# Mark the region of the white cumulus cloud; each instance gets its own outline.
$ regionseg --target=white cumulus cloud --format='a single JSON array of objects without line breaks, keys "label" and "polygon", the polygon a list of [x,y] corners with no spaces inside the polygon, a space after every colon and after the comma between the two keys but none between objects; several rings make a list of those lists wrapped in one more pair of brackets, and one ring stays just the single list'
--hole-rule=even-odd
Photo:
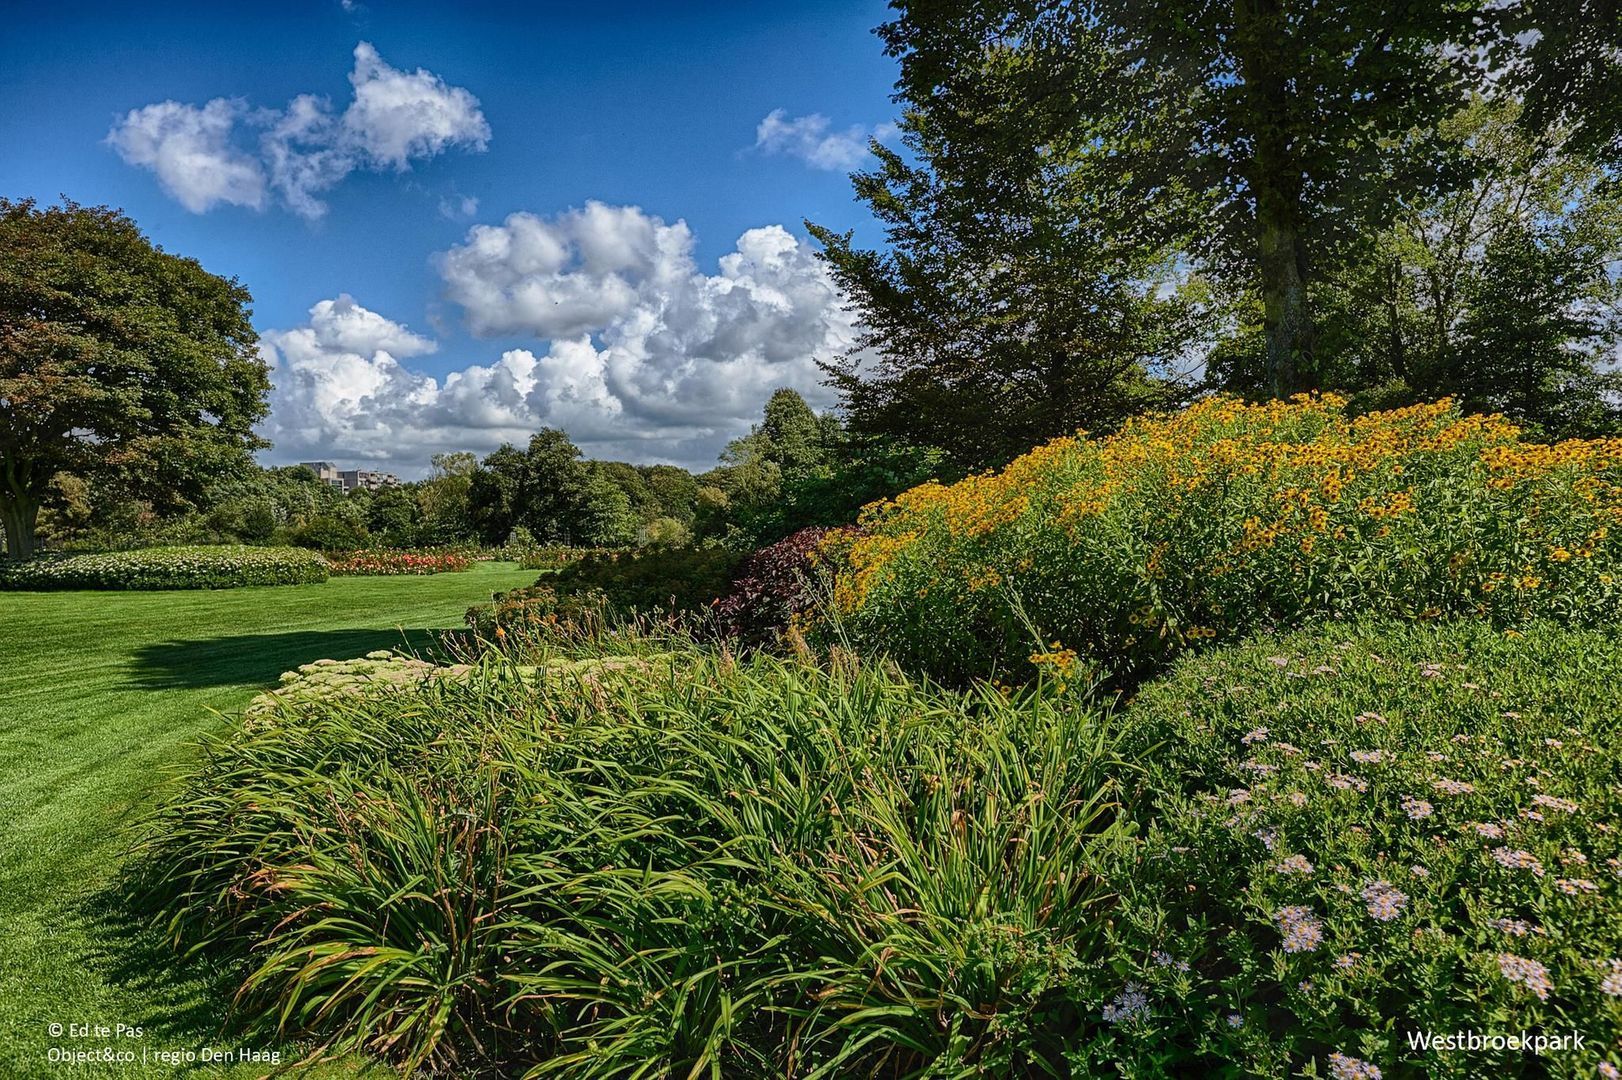
[{"label": "white cumulus cloud", "polygon": [[267,175],[257,159],[233,146],[232,133],[249,108],[241,100],[217,98],[200,107],[167,100],[130,111],[108,136],[108,141],[126,162],[152,170],[165,190],[192,213],[204,212],[221,202],[256,208],[264,206]]},{"label": "white cumulus cloud", "polygon": [[167,101],[132,110],[109,132],[108,141],[127,163],[154,170],[164,188],[192,212],[203,212],[222,202],[261,208],[272,190],[289,209],[309,219],[321,216],[327,208],[318,196],[359,168],[409,170],[412,161],[429,159],[454,148],[482,152],[492,135],[475,96],[422,68],[410,73],[388,65],[369,42],[355,47],[351,100],[340,114],[326,97],[299,94],[282,109],[250,109],[238,99],[215,99],[200,107]]},{"label": "white cumulus cloud", "polygon": [[843,170],[853,168],[867,156],[870,139],[886,140],[895,132],[892,124],[881,124],[870,130],[858,124],[840,131],[830,131],[831,121],[827,116],[816,113],[790,118],[782,108],[771,111],[757,126],[755,147],[768,154],[783,154],[795,157],[818,169]]},{"label": "white cumulus cloud", "polygon": [[561,427],[591,456],[710,467],[725,441],[747,431],[774,388],[792,386],[818,407],[832,403],[816,363],[847,351],[855,335],[851,316],[826,270],[807,245],[776,224],[746,231],[710,274],[695,264],[692,234],[683,221],[670,224],[637,208],[593,204],[550,218],[517,212],[499,226],[479,225],[439,260],[449,297],[459,305],[476,336],[534,337],[535,347],[509,348],[494,363],[468,365],[438,379],[403,368],[399,360],[428,350],[432,343],[344,296],[314,305],[307,326],[263,335],[276,386],[266,435],[277,443],[277,457],[385,461],[406,474],[421,471],[431,453],[457,448],[486,453],[504,441],[520,443],[541,426]]}]

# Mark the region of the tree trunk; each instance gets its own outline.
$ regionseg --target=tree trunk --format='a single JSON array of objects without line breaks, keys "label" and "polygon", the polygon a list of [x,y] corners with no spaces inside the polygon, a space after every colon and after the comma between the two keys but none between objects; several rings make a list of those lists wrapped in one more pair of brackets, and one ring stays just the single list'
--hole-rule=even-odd
[{"label": "tree trunk", "polygon": [[1273,396],[1284,397],[1319,387],[1313,356],[1314,328],[1307,302],[1305,274],[1302,269],[1300,231],[1275,211],[1264,215],[1258,205],[1261,274],[1264,309],[1268,378]]},{"label": "tree trunk", "polygon": [[3,524],[7,555],[10,559],[19,560],[31,558],[35,551],[37,519],[40,507],[38,501],[27,496],[15,497],[0,497],[0,520]]},{"label": "tree trunk", "polygon": [[1248,180],[1254,202],[1259,253],[1258,267],[1264,310],[1267,374],[1272,393],[1280,398],[1319,386],[1313,358],[1314,328],[1308,305],[1303,197],[1303,168],[1292,142],[1293,111],[1289,78],[1297,59],[1280,0],[1234,0],[1234,45],[1243,84],[1242,126],[1248,130],[1253,148]]}]

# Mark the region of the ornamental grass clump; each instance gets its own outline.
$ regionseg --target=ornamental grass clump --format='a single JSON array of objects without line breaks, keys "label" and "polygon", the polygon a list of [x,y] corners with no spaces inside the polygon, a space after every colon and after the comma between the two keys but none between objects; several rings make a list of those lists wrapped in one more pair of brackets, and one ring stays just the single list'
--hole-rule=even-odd
[{"label": "ornamental grass clump", "polygon": [[221,545],[217,546],[160,547],[94,554],[47,556],[20,563],[0,561],[0,590],[132,590],[215,589],[255,586],[308,584],[326,581],[329,575],[328,562],[319,553],[303,549]]},{"label": "ornamental grass clump", "polygon": [[1542,617],[1583,626],[1615,619],[1622,602],[1622,439],[1532,444],[1502,418],[1464,415],[1448,401],[1350,418],[1341,399],[1326,395],[1255,405],[1228,398],[1210,398],[1176,414],[1136,419],[1108,439],[1064,438],[1039,448],[1003,469],[951,485],[925,484],[865,512],[860,533],[838,534],[822,553],[837,573],[833,611],[846,636],[917,668],[952,680],[994,674],[1008,680],[1055,667],[1069,656],[1129,678],[1157,670],[1188,648],[1318,619],[1380,614],[1425,621],[1465,616],[1512,628]]},{"label": "ornamental grass clump", "polygon": [[[1576,631],[1541,624],[1509,637],[1478,622],[1433,627],[1396,623],[1326,627],[1188,659],[1143,691],[1122,716],[1122,755],[1139,763],[1128,800],[1144,840],[1106,876],[1121,898],[1109,929],[1114,962],[1145,996],[1140,1026],[1096,1040],[1086,1053],[1097,1069],[1134,1066],[1138,1075],[1333,1075],[1338,1057],[1361,1061],[1387,1076],[1513,1076],[1593,1077],[1622,1064],[1622,722],[1614,694],[1622,679],[1622,643],[1614,631]],[[1537,1057],[1502,1046],[1444,1054],[1409,1044],[1410,1035],[1461,1033],[1583,1035],[1585,1045]],[[1155,955],[1176,957],[1187,968],[1168,968]]]},{"label": "ornamental grass clump", "polygon": [[526,675],[494,657],[460,677],[337,699],[296,701],[207,743],[198,768],[156,817],[141,893],[179,944],[238,964],[237,1013],[251,1028],[307,1037],[325,1051],[367,1050],[411,1069],[456,1075],[677,1076],[1029,1075],[1064,1071],[1070,1038],[1087,1025],[1108,895],[1096,873],[1122,839],[1108,726],[1075,705],[989,692],[963,696],[914,683],[892,668],[836,661],[829,670],[761,655],[738,661],[689,648],[677,661]]}]

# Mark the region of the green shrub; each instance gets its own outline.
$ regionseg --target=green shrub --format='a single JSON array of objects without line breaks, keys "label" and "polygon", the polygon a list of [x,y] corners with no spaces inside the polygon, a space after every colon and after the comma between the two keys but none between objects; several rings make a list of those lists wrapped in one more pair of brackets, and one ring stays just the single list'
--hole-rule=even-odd
[{"label": "green shrub", "polygon": [[607,554],[607,552],[594,549],[560,546],[536,546],[532,545],[515,551],[521,569],[530,569],[546,571],[557,571],[580,560],[590,554]]},{"label": "green shrub", "polygon": [[719,546],[646,549],[622,552],[593,552],[562,567],[555,580],[561,591],[601,590],[612,607],[621,612],[694,611],[707,607],[727,591],[739,556]]},{"label": "green shrub", "polygon": [[160,813],[146,863],[151,898],[177,941],[241,963],[240,1015],[253,1027],[307,1035],[333,1051],[364,1049],[455,1075],[681,1076],[1026,1075],[1064,1070],[1067,1047],[1092,1010],[1087,990],[1107,897],[1094,873],[1115,834],[1113,767],[1103,728],[1089,712],[992,694],[963,697],[919,687],[889,669],[837,664],[831,672],[762,657],[740,664],[692,652],[673,665],[636,664],[535,679],[490,661],[461,678],[291,706],[207,743],[200,765]]},{"label": "green shrub", "polygon": [[[1123,901],[1111,921],[1119,993],[1136,982],[1142,1011],[1087,1048],[1093,1067],[1125,1060],[1141,1075],[1325,1075],[1335,1054],[1372,1063],[1388,1075],[1593,1077],[1599,1060],[1622,1062],[1622,718],[1614,689],[1622,683],[1622,642],[1615,634],[1533,627],[1517,638],[1471,623],[1444,627],[1329,627],[1190,660],[1144,691],[1126,713],[1123,755],[1140,762],[1133,799],[1146,836],[1140,852],[1109,874]],[[1409,1033],[1584,1034],[1587,1048],[1534,1058],[1517,1051],[1415,1051]]]},{"label": "green shrub", "polygon": [[381,576],[426,575],[447,572],[460,572],[470,568],[473,561],[469,556],[446,550],[369,549],[349,552],[328,553],[329,572],[334,576]]},{"label": "green shrub", "polygon": [[549,631],[559,631],[566,635],[596,637],[607,627],[611,617],[604,595],[595,589],[564,593],[551,584],[540,584],[495,594],[492,602],[471,606],[465,616],[465,622],[479,640],[491,642],[514,635],[521,644]]},{"label": "green shrub", "polygon": [[295,546],[325,551],[350,551],[366,547],[370,537],[363,524],[340,517],[328,515],[316,515],[286,531],[288,542]]},{"label": "green shrub", "polygon": [[[834,601],[846,634],[913,667],[955,680],[972,676],[1025,677],[1033,668],[1099,664],[1128,679],[1158,670],[1185,649],[1321,619],[1384,613],[1422,621],[1465,615],[1509,628],[1540,618],[1594,626],[1622,613],[1622,440],[1571,441],[1552,446],[1529,443],[1500,418],[1465,417],[1445,402],[1349,418],[1337,398],[1255,404],[1212,398],[1176,415],[1137,419],[1109,439],[1060,439],[1017,460],[1001,473],[916,488],[864,516],[865,529],[827,552],[838,570]],[[1048,647],[1031,651],[1034,634]]]},{"label": "green shrub", "polygon": [[200,546],[159,548],[42,558],[22,563],[0,562],[0,590],[52,590],[75,589],[122,590],[203,589],[318,583],[328,579],[328,564],[320,554],[300,549],[233,546]]}]

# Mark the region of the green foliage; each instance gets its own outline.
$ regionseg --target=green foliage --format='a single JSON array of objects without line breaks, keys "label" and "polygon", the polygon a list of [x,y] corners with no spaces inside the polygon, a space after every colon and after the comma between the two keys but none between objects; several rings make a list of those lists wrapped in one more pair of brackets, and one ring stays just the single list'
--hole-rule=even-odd
[{"label": "green foliage", "polygon": [[541,546],[532,544],[522,550],[521,568],[526,569],[549,571],[556,571],[590,554],[606,554],[608,553],[585,548],[557,546]]},{"label": "green foliage", "polygon": [[331,576],[368,576],[423,575],[446,572],[457,572],[469,570],[473,559],[460,553],[444,550],[369,549],[356,551],[328,553],[327,559]]},{"label": "green foliage", "polygon": [[[579,495],[579,502],[574,511],[574,528],[569,531],[582,545],[597,547],[627,547],[636,542],[640,518],[631,498],[613,476],[600,468],[601,463],[594,463]],[[630,475],[640,481],[635,472],[626,467]]]},{"label": "green foliage", "polygon": [[1539,1056],[1538,1075],[1592,1077],[1600,1060],[1621,1064],[1622,1008],[1622,834],[1617,834],[1622,737],[1611,689],[1622,676],[1622,646],[1614,632],[1576,632],[1540,625],[1513,637],[1467,621],[1449,626],[1345,625],[1256,642],[1185,662],[1137,698],[1124,717],[1122,754],[1137,763],[1130,800],[1145,837],[1131,858],[1105,872],[1121,897],[1109,931],[1118,984],[1138,983],[1145,1009],[1086,1046],[1088,1071],[1123,1070],[1129,1075],[1326,1074],[1333,1053],[1371,1062],[1386,1074],[1443,1077],[1522,1075],[1527,1054],[1502,1048],[1442,1053],[1409,1048],[1408,1033],[1581,1033],[1586,1047]]},{"label": "green foliage", "polygon": [[23,563],[0,563],[0,589],[17,590],[101,589],[114,590],[215,589],[257,586],[319,583],[328,579],[328,564],[321,555],[300,549],[221,546],[155,548],[100,554],[40,557]]},{"label": "green foliage", "polygon": [[533,436],[525,452],[506,444],[485,458],[468,480],[468,513],[478,534],[489,544],[502,545],[516,528],[524,528],[533,540],[544,544],[627,547],[635,543],[644,524],[671,513],[666,501],[675,506],[675,516],[691,521],[692,505],[679,503],[685,490],[680,477],[692,478],[684,471],[666,465],[645,471],[621,462],[580,461],[580,452],[561,430],[547,429]]},{"label": "green foliage", "polygon": [[[1324,267],[1312,297],[1319,319],[1317,354],[1323,386],[1349,392],[1375,408],[1452,395],[1469,411],[1499,411],[1552,437],[1600,434],[1616,425],[1615,376],[1606,372],[1618,340],[1619,280],[1613,265],[1622,246],[1622,202],[1604,170],[1568,152],[1563,134],[1525,132],[1520,107],[1477,100],[1439,126],[1449,153],[1461,158],[1473,178],[1457,191],[1408,201],[1389,228],[1364,239],[1338,263]],[[1211,383],[1244,394],[1260,393],[1260,303],[1246,295],[1233,304],[1237,330],[1210,358]]]},{"label": "green foliage", "polygon": [[595,638],[608,628],[644,616],[669,622],[706,609],[727,591],[739,557],[721,546],[675,548],[649,547],[628,551],[569,548],[542,548],[532,552],[522,565],[547,572],[533,587],[498,594],[491,604],[476,605],[467,612],[466,622],[482,640],[495,640],[497,627],[508,633],[553,630]]},{"label": "green foliage", "polygon": [[670,465],[654,465],[650,466],[638,466],[654,502],[656,515],[672,517],[691,527],[694,517],[694,506],[698,485],[696,478],[685,469]]},{"label": "green foliage", "polygon": [[474,605],[467,610],[464,621],[478,641],[517,650],[527,650],[541,641],[560,637],[569,640],[599,641],[616,620],[603,593],[595,588],[563,589],[547,580],[537,584],[495,594],[490,602]]},{"label": "green foliage", "polygon": [[907,445],[886,439],[853,437],[840,441],[825,463],[785,479],[776,498],[765,503],[746,506],[733,512],[741,527],[759,543],[770,543],[806,528],[838,526],[855,523],[862,508],[933,479],[944,479],[958,475],[949,463],[944,451]]},{"label": "green foliage", "polygon": [[[1081,426],[1107,431],[1110,422],[1035,423],[1049,407],[1037,388],[1055,389],[1118,420],[1146,388],[1110,377],[1155,375],[1181,358],[1178,332],[1155,337],[1157,291],[1135,292],[1173,252],[1172,277],[1202,274],[1255,299],[1255,338],[1232,388],[1256,386],[1275,397],[1328,386],[1335,359],[1318,354],[1321,307],[1341,300],[1326,274],[1365,261],[1368,243],[1402,215],[1494,175],[1444,130],[1471,94],[1525,107],[1519,126],[1544,151],[1583,157],[1608,170],[1622,159],[1622,110],[1613,108],[1622,61],[1622,22],[1605,2],[1254,4],[1101,0],[1073,4],[897,1],[895,18],[878,30],[899,65],[906,155],[878,146],[879,169],[856,176],[857,190],[889,230],[889,254],[855,250],[847,238],[816,229],[839,281],[858,304],[882,361],[874,376],[854,366],[839,374],[853,420],[862,430],[880,422],[971,464],[1000,463],[1030,444]],[[1001,455],[965,441],[988,420],[1014,429]],[[1544,283],[1589,276],[1591,265],[1540,271]],[[1205,314],[1195,287],[1192,311]]]},{"label": "green foliage", "polygon": [[1210,398],[1181,413],[1135,421],[1111,438],[1060,440],[1020,458],[1001,473],[913,489],[864,518],[865,529],[839,545],[834,599],[843,632],[916,668],[953,679],[994,675],[1017,680],[1044,669],[1067,674],[1099,665],[1127,682],[1159,668],[1182,650],[1279,626],[1380,613],[1419,620],[1467,616],[1510,628],[1541,617],[1578,625],[1602,625],[1622,614],[1622,439],[1533,444],[1502,419],[1463,416],[1446,402],[1348,419],[1339,400],[1327,397],[1255,406]]},{"label": "green foliage", "polygon": [[469,504],[469,493],[472,475],[477,466],[476,454],[465,451],[435,454],[431,460],[431,470],[428,478],[416,485],[415,490],[420,512],[420,525],[423,543],[440,544],[463,542],[475,539],[476,532]]},{"label": "green foliage", "polygon": [[408,547],[417,543],[421,534],[421,512],[415,492],[402,484],[384,488],[372,494],[366,510],[366,529],[384,544],[393,547]]},{"label": "green foliage", "polygon": [[725,592],[739,557],[720,547],[690,547],[685,548],[592,553],[563,567],[556,576],[559,587],[566,590],[601,589],[613,606],[624,611],[693,611],[707,606]]},{"label": "green foliage", "polygon": [[655,518],[642,528],[641,541],[649,546],[672,547],[681,547],[690,545],[693,540],[692,530],[678,518],[666,516]]},{"label": "green foliage", "polygon": [[116,210],[65,204],[40,210],[32,200],[0,199],[0,516],[11,559],[32,555],[39,507],[57,473],[109,476],[157,501],[181,502],[211,478],[245,462],[250,451],[265,444],[251,430],[265,414],[268,376],[248,314],[249,292],[237,282],[206,273],[196,261],[167,254],[152,244],[129,218]]},{"label": "green foliage", "polygon": [[534,679],[502,665],[373,696],[297,704],[209,741],[201,764],[157,817],[148,862],[160,916],[180,944],[242,959],[239,1015],[255,1029],[307,1034],[329,1050],[365,1049],[442,1072],[559,1075],[1025,1075],[1062,1070],[1066,1047],[1089,1009],[1084,976],[1103,942],[1104,891],[1093,873],[1113,843],[1114,768],[1104,729],[1089,712],[992,694],[963,698],[914,685],[887,668],[816,668],[761,658],[739,664],[694,652],[675,665],[636,663]]},{"label": "green foliage", "polygon": [[1203,327],[1193,296],[1175,288],[1173,250],[1152,235],[1161,218],[1150,199],[1125,203],[1117,186],[1087,183],[1080,171],[1108,124],[1097,91],[1103,62],[1097,42],[1058,23],[1088,18],[1058,5],[1027,5],[897,2],[898,17],[878,30],[902,68],[896,86],[904,151],[873,143],[877,168],[853,175],[854,191],[886,229],[884,250],[860,250],[848,234],[808,224],[834,277],[860,316],[863,331],[847,358],[828,367],[853,430],[943,449],[959,471],[1003,464],[1032,445],[1081,428],[1109,430],[1137,411],[1176,403],[1181,356]]},{"label": "green foliage", "polygon": [[289,529],[287,535],[288,542],[296,546],[325,551],[352,551],[367,545],[370,537],[364,526],[359,523],[336,515],[321,514],[310,518]]}]

